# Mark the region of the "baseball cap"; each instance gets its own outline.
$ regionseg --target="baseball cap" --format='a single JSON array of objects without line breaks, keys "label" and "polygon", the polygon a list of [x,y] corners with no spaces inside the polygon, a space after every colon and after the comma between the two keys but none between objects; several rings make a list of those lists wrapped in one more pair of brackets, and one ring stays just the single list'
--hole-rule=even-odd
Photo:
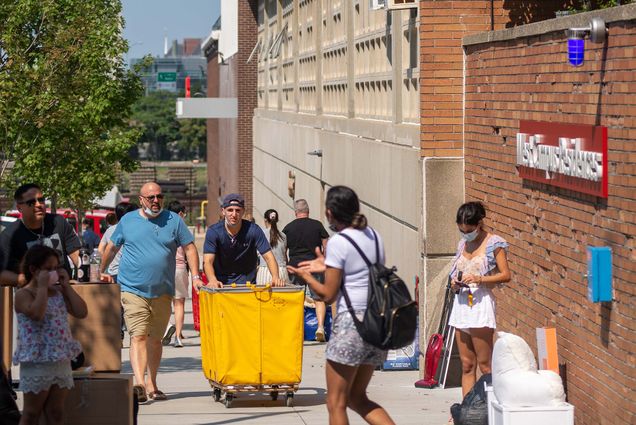
[{"label": "baseball cap", "polygon": [[232,193],[225,196],[223,200],[222,207],[222,208],[226,208],[232,206],[238,206],[242,208],[245,208],[245,201],[242,195],[236,193]]}]

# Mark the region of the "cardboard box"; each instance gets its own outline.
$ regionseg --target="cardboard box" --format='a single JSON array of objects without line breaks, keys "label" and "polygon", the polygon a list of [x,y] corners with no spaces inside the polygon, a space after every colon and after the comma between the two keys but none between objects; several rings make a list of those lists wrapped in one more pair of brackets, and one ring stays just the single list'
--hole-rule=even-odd
[{"label": "cardboard box", "polygon": [[556,373],[559,374],[556,328],[537,328],[536,330],[538,358],[538,367],[542,370],[551,370]]},{"label": "cardboard box", "polygon": [[500,405],[496,399],[491,402],[493,415],[491,423],[489,415],[489,425],[574,425],[574,406],[565,402],[563,406],[525,407],[509,407]]},{"label": "cardboard box", "polygon": [[65,403],[65,425],[133,425],[133,375],[125,374],[96,374],[88,378],[76,378],[74,382],[75,386],[68,396]]},{"label": "cardboard box", "polygon": [[121,368],[121,351],[122,347],[121,334],[121,312],[120,289],[118,284],[94,283],[72,285],[73,289],[84,299],[88,308],[87,318],[79,319],[69,316],[69,323],[73,336],[79,341],[82,346],[85,357],[85,365],[92,365],[96,372],[119,372]]}]

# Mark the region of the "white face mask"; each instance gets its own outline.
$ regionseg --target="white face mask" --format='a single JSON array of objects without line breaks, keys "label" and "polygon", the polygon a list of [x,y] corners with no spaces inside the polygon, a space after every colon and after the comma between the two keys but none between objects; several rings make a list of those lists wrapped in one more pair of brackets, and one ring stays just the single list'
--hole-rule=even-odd
[{"label": "white face mask", "polygon": [[160,215],[163,209],[161,208],[156,212],[152,211],[152,209],[148,207],[147,207],[145,208],[144,209],[144,213],[148,216],[152,218],[155,218]]},{"label": "white face mask", "polygon": [[479,228],[476,228],[473,232],[467,233],[461,233],[462,237],[468,242],[471,242],[475,240],[479,234]]}]

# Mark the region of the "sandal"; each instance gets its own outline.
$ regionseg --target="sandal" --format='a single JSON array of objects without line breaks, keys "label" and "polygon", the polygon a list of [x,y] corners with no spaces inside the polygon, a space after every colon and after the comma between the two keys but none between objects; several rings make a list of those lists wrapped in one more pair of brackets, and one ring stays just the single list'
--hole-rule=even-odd
[{"label": "sandal", "polygon": [[138,402],[139,403],[144,403],[148,401],[148,397],[146,394],[145,389],[143,386],[139,385],[134,385],[133,388],[133,393],[137,396]]},{"label": "sandal", "polygon": [[165,393],[164,393],[160,390],[156,390],[149,393],[148,392],[148,397],[152,400],[158,401],[167,400],[167,397]]}]

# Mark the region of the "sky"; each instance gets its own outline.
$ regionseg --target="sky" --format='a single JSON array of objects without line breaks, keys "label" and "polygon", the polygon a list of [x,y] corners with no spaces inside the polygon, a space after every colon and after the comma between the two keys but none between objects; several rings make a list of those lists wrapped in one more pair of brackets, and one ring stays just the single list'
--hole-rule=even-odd
[{"label": "sky", "polygon": [[220,0],[122,0],[123,14],[125,20],[124,37],[129,41],[129,52],[126,59],[140,58],[147,54],[163,56],[164,38],[167,34],[169,46],[174,39],[181,41],[185,38],[199,38],[204,39],[210,34],[212,26],[220,14]]}]

